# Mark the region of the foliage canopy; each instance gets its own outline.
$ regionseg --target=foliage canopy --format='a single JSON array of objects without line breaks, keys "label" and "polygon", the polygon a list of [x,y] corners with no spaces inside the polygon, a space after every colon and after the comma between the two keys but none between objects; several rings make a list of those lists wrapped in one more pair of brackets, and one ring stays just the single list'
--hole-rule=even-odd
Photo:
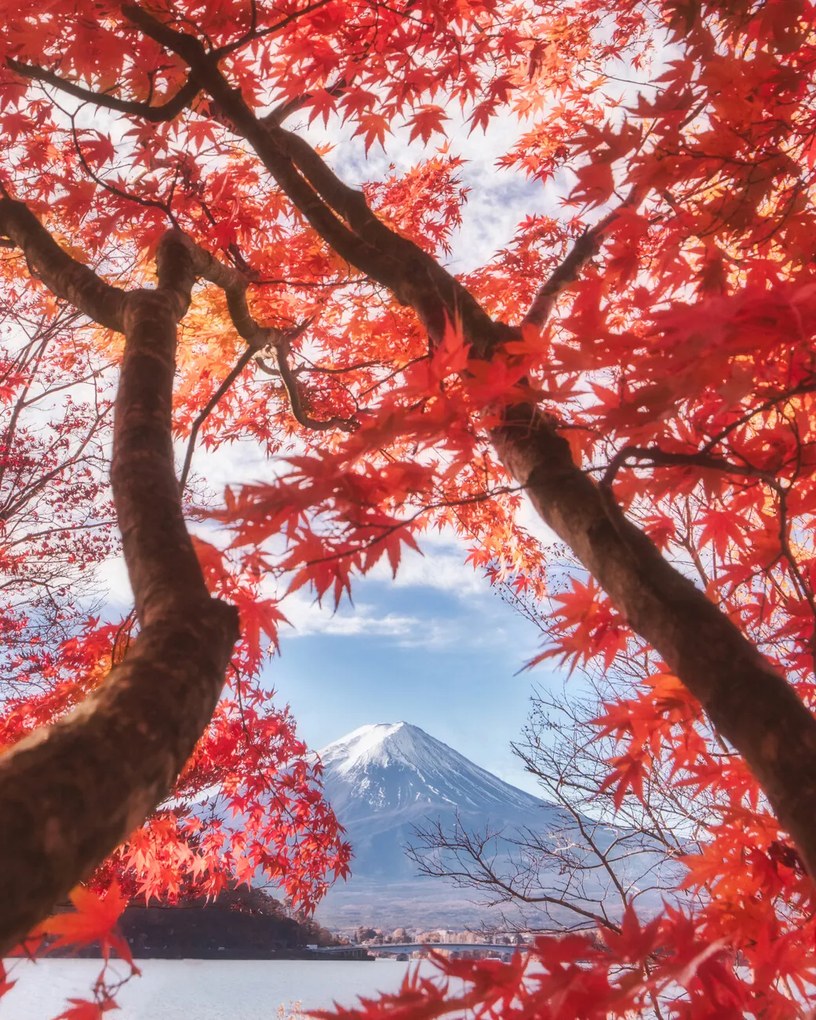
[{"label": "foliage canopy", "polygon": [[[672,998],[671,1016],[795,1016],[812,990],[816,843],[816,720],[811,712],[816,624],[816,406],[813,168],[816,156],[814,5],[806,0],[572,0],[534,3],[503,0],[185,0],[4,3],[0,37],[2,297],[2,628],[8,689],[3,709],[0,808],[7,837],[0,861],[4,948],[17,941],[126,837],[97,882],[115,873],[127,892],[175,894],[188,884],[212,891],[263,866],[308,906],[330,872],[344,872],[348,854],[288,715],[271,707],[257,677],[286,609],[282,593],[303,586],[337,601],[382,557],[397,571],[402,550],[431,526],[448,525],[468,538],[476,565],[529,600],[551,597],[552,555],[516,518],[523,495],[575,558],[572,584],[552,599],[553,653],[572,664],[628,662],[637,677],[594,724],[619,741],[602,788],[646,798],[653,762],[663,760],[673,780],[714,799],[718,820],[688,870],[704,906],[646,921],[629,911],[616,931],[540,941],[526,962],[440,964],[467,983],[459,1003],[416,981],[359,1016],[438,1016],[468,1005],[488,1016],[616,1016]],[[458,274],[447,268],[467,206],[457,141],[465,131],[510,135],[498,164],[521,182],[518,231],[483,266]],[[135,598],[135,618],[113,626],[69,594],[109,551],[111,510],[100,473],[113,429],[112,494]],[[249,438],[278,461],[265,482],[212,494],[184,461],[181,497],[174,472],[172,439],[212,447]],[[154,811],[175,786],[175,805],[216,785],[249,822],[242,838],[204,827],[179,807]],[[74,935],[106,940],[123,892],[80,893]],[[562,193],[549,215],[525,215],[524,198],[545,185]],[[44,927],[67,938],[64,920]]]}]

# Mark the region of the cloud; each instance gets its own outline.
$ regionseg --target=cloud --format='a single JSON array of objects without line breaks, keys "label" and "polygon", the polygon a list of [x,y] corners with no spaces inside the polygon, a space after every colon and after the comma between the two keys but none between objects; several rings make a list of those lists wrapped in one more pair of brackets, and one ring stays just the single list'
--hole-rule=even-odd
[{"label": "cloud", "polygon": [[419,617],[390,611],[382,613],[373,605],[362,603],[352,606],[343,606],[334,612],[328,604],[320,605],[299,591],[285,599],[281,607],[293,628],[286,631],[286,637],[307,637],[317,635],[328,635],[344,637],[403,637],[415,632],[426,624]]},{"label": "cloud", "polygon": [[129,611],[133,604],[133,596],[123,555],[119,554],[103,560],[95,569],[96,576],[106,593],[106,602],[105,617],[112,618]]},{"label": "cloud", "polygon": [[[522,219],[533,214],[557,215],[559,208],[559,189],[551,182],[544,184],[526,179],[518,170],[499,167],[496,162],[511,149],[529,127],[529,123],[516,117],[496,117],[486,133],[472,129],[456,102],[445,105],[449,120],[446,131],[451,155],[461,156],[465,161],[459,172],[462,184],[469,190],[462,212],[462,224],[454,234],[449,268],[456,272],[468,272],[490,261],[498,250],[510,241]],[[335,117],[330,122],[330,137],[336,147],[330,158],[340,177],[355,187],[360,180],[387,176],[391,171],[401,172],[432,156],[444,139],[435,136],[426,147],[417,139],[408,143],[406,131],[398,130],[386,138],[386,152],[374,145],[365,155],[362,138],[354,137],[354,124],[339,125]],[[326,130],[315,121],[311,126],[298,125],[298,130],[314,144],[326,141]]]},{"label": "cloud", "polygon": [[389,566],[383,559],[366,575],[372,580],[392,584],[397,588],[431,588],[461,599],[467,599],[483,595],[489,591],[489,585],[479,572],[465,562],[467,551],[463,544],[456,546],[449,539],[441,543],[420,538],[420,543],[424,556],[409,550],[404,555],[395,579]]},{"label": "cloud", "polygon": [[[394,583],[388,573],[374,577],[374,571],[358,583],[358,591],[373,601],[344,602],[335,612],[330,598],[321,605],[305,590],[296,591],[283,600],[280,607],[293,627],[284,630],[285,638],[306,638],[323,635],[383,641],[400,648],[441,649],[464,645],[471,649],[501,646],[507,641],[506,629],[496,622],[496,608],[491,590],[485,583],[477,584],[478,576],[451,554],[441,563],[439,558],[426,562],[415,554],[403,578]],[[451,594],[451,584],[460,597],[453,603],[422,595],[422,589]],[[404,595],[394,607],[393,596],[382,585],[405,591],[412,588],[406,612]],[[373,591],[367,586],[372,582],[377,586]]]}]

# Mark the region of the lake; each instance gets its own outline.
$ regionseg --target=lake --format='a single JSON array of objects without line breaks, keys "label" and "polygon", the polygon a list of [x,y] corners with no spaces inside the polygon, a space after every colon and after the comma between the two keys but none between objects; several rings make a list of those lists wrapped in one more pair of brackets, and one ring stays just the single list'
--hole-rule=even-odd
[{"label": "lake", "polygon": [[[411,964],[384,959],[373,962],[347,961],[258,961],[148,960],[138,963],[143,974],[126,984],[117,997],[122,1011],[105,1014],[123,1020],[279,1020],[279,1006],[301,1002],[304,1009],[330,1007],[335,999],[346,1006],[354,1003],[359,995],[370,995],[378,990],[395,991]],[[91,997],[89,991],[102,963],[97,960],[48,959],[33,963],[26,961],[6,961],[18,983],[0,1002],[0,1020],[51,1020],[65,1009],[68,997]],[[420,962],[423,973],[432,972],[431,964]]]}]

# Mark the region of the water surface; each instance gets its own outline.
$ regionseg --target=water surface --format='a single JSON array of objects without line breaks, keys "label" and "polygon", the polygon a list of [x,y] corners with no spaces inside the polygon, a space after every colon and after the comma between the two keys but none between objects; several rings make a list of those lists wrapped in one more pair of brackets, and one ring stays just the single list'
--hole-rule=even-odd
[{"label": "water surface", "polygon": [[[123,987],[117,998],[122,1010],[105,1015],[116,1020],[279,1020],[279,1007],[301,1002],[305,1009],[331,1007],[333,1000],[351,1006],[359,995],[369,995],[379,990],[396,991],[410,964],[384,959],[371,962],[349,961],[258,961],[148,960],[139,962],[143,974]],[[0,1020],[50,1020],[65,1009],[68,997],[91,997],[89,991],[100,968],[100,960],[45,960],[34,963],[27,961],[6,961],[16,985],[0,1002]],[[428,963],[418,964],[424,972],[432,969]]]}]

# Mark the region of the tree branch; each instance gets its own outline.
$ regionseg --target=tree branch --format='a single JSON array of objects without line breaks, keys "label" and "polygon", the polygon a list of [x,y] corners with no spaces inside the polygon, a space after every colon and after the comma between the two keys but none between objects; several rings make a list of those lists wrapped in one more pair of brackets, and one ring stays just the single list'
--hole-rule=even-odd
[{"label": "tree branch", "polygon": [[[250,349],[245,361],[239,362],[242,368],[252,353],[266,347],[274,349],[280,374],[288,396],[293,415],[300,424],[309,429],[325,431],[333,429],[353,431],[357,424],[345,418],[333,417],[324,421],[315,420],[305,411],[297,380],[288,363],[291,342],[307,328],[311,319],[293,330],[283,331],[274,327],[263,327],[252,316],[246,298],[247,279],[237,270],[222,263],[180,231],[174,233],[178,241],[186,247],[196,273],[224,290],[231,319],[241,337],[247,341]],[[188,472],[192,449],[188,448],[182,479],[182,487]],[[217,402],[226,390],[219,387]],[[208,405],[201,422],[213,408]],[[227,388],[237,375],[228,377]],[[197,418],[193,437],[201,423]]]},{"label": "tree branch", "polygon": [[284,332],[275,327],[261,326],[251,314],[246,297],[248,282],[245,276],[235,268],[223,263],[178,229],[174,234],[176,241],[185,247],[196,275],[219,287],[224,291],[230,316],[238,334],[244,339],[253,351],[275,346],[284,340]]},{"label": "tree branch", "polygon": [[179,488],[182,493],[185,489],[199,430],[207,418],[241,373],[256,351],[251,347],[247,347],[240,356],[236,363],[196,418],[192,426],[184,461],[179,481]]},{"label": "tree branch", "polygon": [[274,120],[257,118],[239,91],[231,86],[218,68],[216,54],[207,52],[198,38],[171,29],[142,8],[132,4],[124,4],[123,13],[147,35],[188,62],[191,75],[212,97],[237,133],[246,138],[278,185],[327,244],[357,269],[391,289],[399,302],[413,306],[435,343],[442,339],[447,323],[461,323],[478,354],[485,355],[494,341],[496,327],[466,288],[417,245],[382,223],[367,205],[364,195],[343,183],[305,140],[281,127]]},{"label": "tree branch", "polygon": [[[262,122],[278,125],[308,104],[315,97],[310,93],[306,93],[280,104],[265,117]],[[338,81],[326,88],[324,92],[333,97],[342,94],[347,86],[346,80],[341,77]]]},{"label": "tree branch", "polygon": [[795,839],[813,877],[816,871],[816,721],[794,691],[723,612],[663,558],[654,543],[627,518],[611,498],[575,465],[567,442],[549,421],[524,404],[506,409],[504,423],[492,432],[493,444],[509,473],[523,483],[538,514],[573,551],[625,616],[631,628],[653,646],[702,705],[720,735],[730,742],[743,756],[764,789],[780,821]]},{"label": "tree branch", "polygon": [[312,418],[305,410],[301,396],[298,382],[288,362],[290,348],[289,339],[276,345],[275,350],[279,372],[288,396],[292,412],[297,421],[304,427],[312,430],[323,431],[337,429],[347,432],[353,432],[357,427],[357,423],[352,420],[339,417],[335,417],[322,421]]},{"label": "tree branch", "polygon": [[74,83],[45,68],[35,65],[25,64],[11,57],[6,57],[6,66],[23,77],[55,87],[62,92],[101,108],[108,109],[155,123],[174,120],[192,101],[199,90],[192,80],[188,80],[176,94],[164,103],[156,106],[136,101],[123,100],[105,93],[100,93]]},{"label": "tree branch", "polygon": [[522,321],[521,326],[542,327],[549,317],[559,295],[578,278],[582,269],[598,252],[606,234],[612,224],[617,220],[624,209],[638,206],[643,197],[642,191],[633,189],[618,208],[608,214],[592,227],[588,228],[576,239],[571,250],[538,291],[528,311]]},{"label": "tree branch", "polygon": [[619,470],[632,459],[645,463],[649,466],[660,467],[673,467],[692,466],[732,474],[758,478],[770,482],[776,481],[773,474],[746,464],[741,465],[703,452],[688,453],[665,451],[656,446],[642,447],[629,445],[621,448],[610,461],[600,483],[603,488],[609,489]]},{"label": "tree branch", "polygon": [[89,268],[71,257],[56,244],[48,232],[24,204],[3,195],[0,199],[0,231],[22,250],[32,268],[49,290],[68,301],[85,314],[103,326],[123,333],[125,296],[124,292],[108,284]]}]

